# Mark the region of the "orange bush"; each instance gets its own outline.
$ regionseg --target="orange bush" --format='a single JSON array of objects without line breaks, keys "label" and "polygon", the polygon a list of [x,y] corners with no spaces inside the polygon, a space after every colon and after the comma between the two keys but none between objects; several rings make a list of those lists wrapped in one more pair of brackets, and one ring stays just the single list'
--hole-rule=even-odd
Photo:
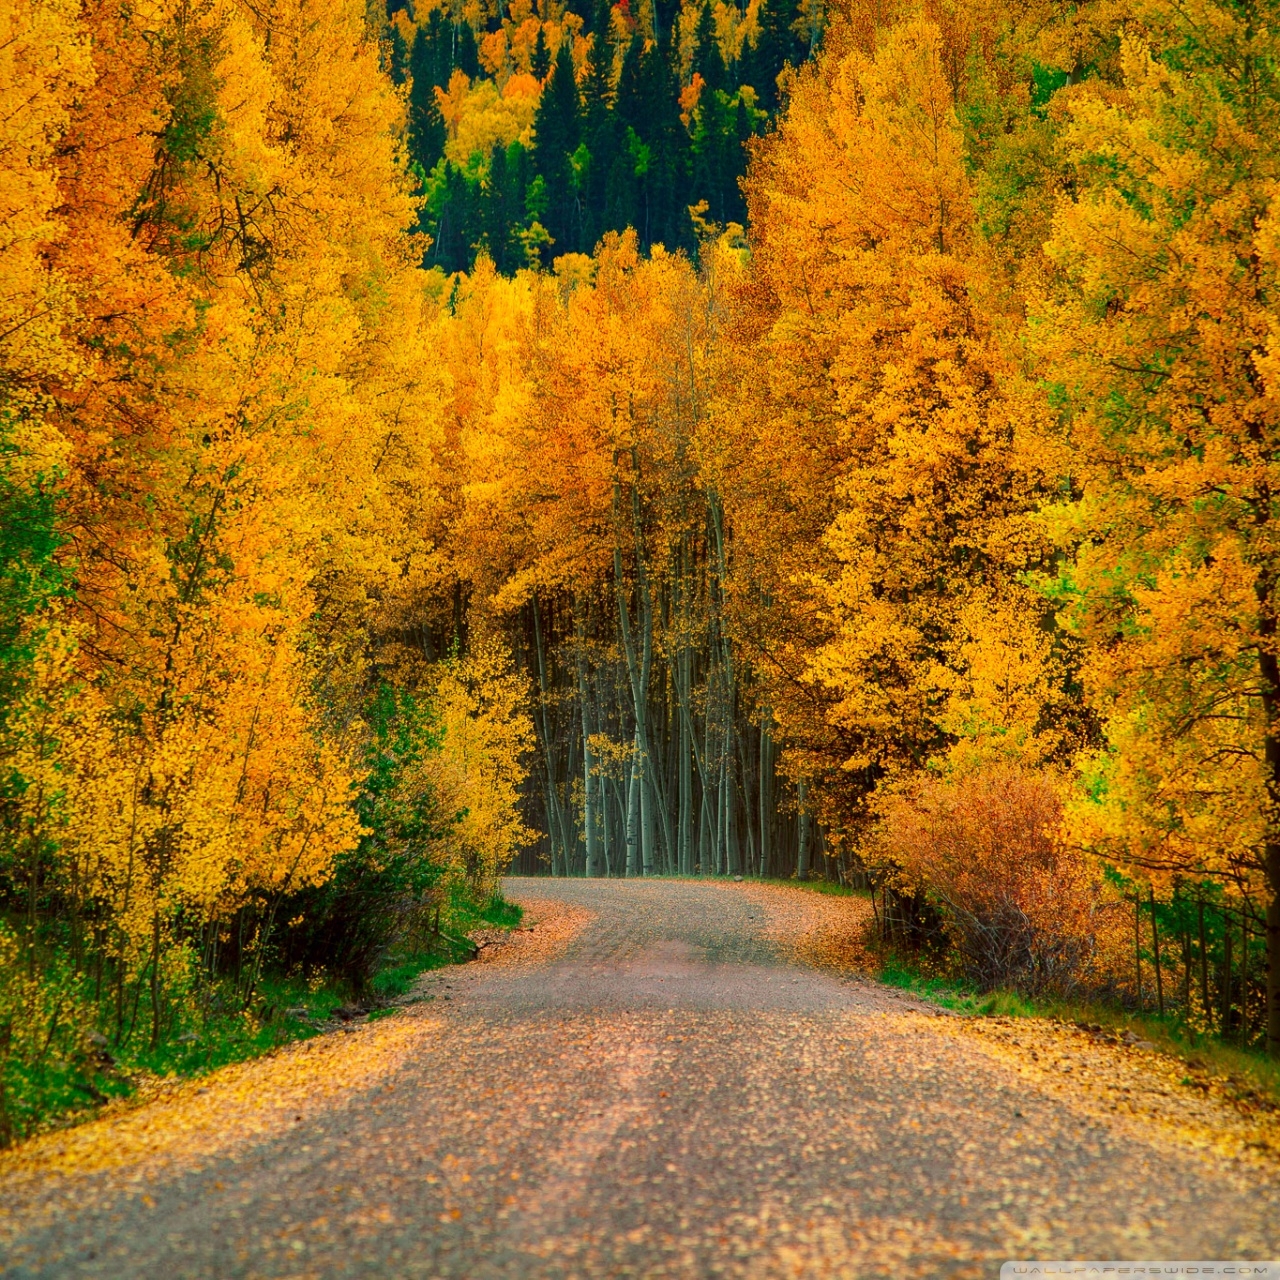
[{"label": "orange bush", "polygon": [[1119,904],[1104,884],[1098,864],[1085,853],[1068,848],[1061,838],[1063,810],[1058,788],[1050,777],[1007,765],[955,779],[928,779],[884,801],[879,839],[883,854],[894,861],[902,887],[920,892],[937,908],[965,976],[983,987],[1014,986],[1028,992],[1065,992],[1083,983],[1096,986],[1108,965],[1104,963]]}]

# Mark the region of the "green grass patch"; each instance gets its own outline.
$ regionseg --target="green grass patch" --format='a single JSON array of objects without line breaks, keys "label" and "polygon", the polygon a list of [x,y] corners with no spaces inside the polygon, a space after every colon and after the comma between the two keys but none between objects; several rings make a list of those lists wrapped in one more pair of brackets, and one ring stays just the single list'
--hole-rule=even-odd
[{"label": "green grass patch", "polygon": [[796,878],[762,878],[748,877],[751,883],[779,885],[802,889],[825,895],[845,897],[860,897],[869,898],[869,893],[840,883],[821,879],[800,880]]},{"label": "green grass patch", "polygon": [[518,926],[523,918],[523,909],[517,904],[507,900],[499,893],[479,908],[463,899],[450,905],[447,929],[442,925],[434,946],[430,950],[401,955],[391,959],[369,985],[376,999],[387,1001],[398,999],[408,994],[423,973],[457,963],[465,962],[473,957],[475,948],[466,935],[482,928],[509,930]]},{"label": "green grass patch", "polygon": [[[835,882],[820,879],[802,880],[795,878],[779,878],[748,876],[742,876],[741,881],[746,883],[784,886],[804,889],[817,893],[835,896],[848,896],[869,898],[869,892]],[[738,879],[730,876],[673,876],[650,876],[645,878],[651,880],[656,879],[684,881],[690,883],[721,883]]]},{"label": "green grass patch", "polygon": [[140,1031],[117,1045],[111,1035],[84,1038],[79,1046],[32,1061],[10,1056],[3,1068],[4,1105],[8,1125],[17,1139],[88,1118],[105,1102],[132,1095],[147,1078],[192,1077],[266,1053],[288,1042],[319,1034],[331,1012],[345,999],[342,992],[306,983],[305,979],[268,976],[260,985],[259,996],[250,1010],[231,1009],[230,984],[205,993],[205,1013],[189,1010],[153,1049]]}]

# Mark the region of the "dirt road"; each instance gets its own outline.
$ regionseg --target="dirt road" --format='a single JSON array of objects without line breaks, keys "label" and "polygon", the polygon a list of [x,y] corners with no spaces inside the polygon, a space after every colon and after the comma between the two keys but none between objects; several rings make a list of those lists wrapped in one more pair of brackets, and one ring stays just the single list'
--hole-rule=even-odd
[{"label": "dirt road", "polygon": [[1017,1037],[983,1038],[880,987],[805,961],[839,953],[858,904],[787,889],[702,883],[516,880],[507,889],[542,923],[472,965],[431,976],[424,999],[404,1013],[194,1082],[141,1109],[42,1140],[0,1163],[0,1254],[11,1276],[209,1277],[842,1276],[996,1276],[1000,1260],[1023,1257],[1207,1258],[1280,1256],[1280,1179],[1275,1162],[1205,1141],[1215,1117],[1178,1099],[1176,1083],[1150,1075],[1155,1121],[1127,1102],[1147,1067],[1122,1061],[1113,1080],[1078,1046],[1053,1067]]}]

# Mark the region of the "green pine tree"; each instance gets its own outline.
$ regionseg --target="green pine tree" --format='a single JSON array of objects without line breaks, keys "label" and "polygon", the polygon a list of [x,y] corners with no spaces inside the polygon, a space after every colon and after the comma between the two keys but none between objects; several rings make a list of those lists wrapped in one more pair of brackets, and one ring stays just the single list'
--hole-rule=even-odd
[{"label": "green pine tree", "polygon": [[545,184],[546,198],[545,228],[551,237],[554,255],[578,250],[582,238],[577,170],[572,160],[582,140],[578,92],[568,39],[560,44],[550,78],[542,92],[534,122],[534,168]]},{"label": "green pine tree", "polygon": [[704,0],[695,34],[692,67],[693,72],[701,75],[708,89],[715,90],[724,90],[728,88],[728,75],[716,34],[714,20],[709,0]]},{"label": "green pine tree", "polygon": [[541,82],[545,82],[551,66],[550,54],[545,38],[544,28],[540,25],[537,34],[531,61],[531,69],[533,76]]}]

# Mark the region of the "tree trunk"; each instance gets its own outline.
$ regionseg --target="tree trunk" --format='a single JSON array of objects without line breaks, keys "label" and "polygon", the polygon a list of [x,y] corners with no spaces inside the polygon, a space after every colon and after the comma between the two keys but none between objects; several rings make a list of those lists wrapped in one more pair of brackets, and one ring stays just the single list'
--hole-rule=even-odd
[{"label": "tree trunk", "polygon": [[1153,950],[1156,980],[1158,1014],[1163,1017],[1165,1012],[1161,958],[1156,902],[1154,894],[1154,887],[1150,886],[1150,907],[1152,920],[1153,938]]},{"label": "tree trunk", "polygon": [[678,870],[681,876],[692,875],[693,765],[692,756],[693,742],[687,709],[687,694],[689,653],[686,645],[679,658],[680,679],[677,684],[676,694],[680,704],[680,712],[678,732],[679,772]]},{"label": "tree trunk", "polygon": [[1264,754],[1269,806],[1263,861],[1266,886],[1267,997],[1265,1022],[1267,1051],[1271,1056],[1280,1058],[1280,815],[1280,658],[1277,653],[1276,583],[1274,573],[1268,568],[1259,574],[1255,587],[1259,603],[1259,659],[1262,681],[1261,697],[1264,713]]},{"label": "tree trunk", "polygon": [[798,801],[798,843],[797,878],[803,881],[809,879],[810,869],[810,823],[807,808],[807,781],[802,778],[797,783]]},{"label": "tree trunk", "polygon": [[1204,907],[1203,898],[1197,898],[1198,914],[1198,932],[1202,1012],[1207,1028],[1212,1029],[1212,1013],[1209,995],[1207,947],[1204,919]]},{"label": "tree trunk", "polygon": [[654,830],[652,797],[654,790],[650,776],[653,771],[647,753],[641,745],[638,734],[637,740],[639,779],[640,850],[642,874],[647,877],[654,875]]},{"label": "tree trunk", "polygon": [[768,875],[771,852],[770,847],[770,828],[773,806],[771,741],[769,731],[770,711],[766,708],[761,717],[759,744],[759,814],[760,846],[758,876],[763,879]]},{"label": "tree trunk", "polygon": [[585,873],[589,878],[599,875],[597,792],[596,781],[593,776],[594,760],[590,742],[591,726],[588,707],[588,689],[583,652],[583,632],[580,626],[577,659],[577,675],[582,726],[585,857]]},{"label": "tree trunk", "polygon": [[1135,929],[1134,933],[1135,945],[1135,965],[1137,1009],[1140,1014],[1144,1011],[1142,980],[1141,944],[1141,905],[1140,898],[1135,894]]},{"label": "tree trunk", "polygon": [[[634,877],[640,874],[639,857],[640,795],[641,791],[640,784],[638,759],[633,759],[629,767],[628,794],[626,821],[626,877]],[[635,752],[637,757],[639,753],[638,733]]]},{"label": "tree trunk", "polygon": [[1268,1054],[1280,1058],[1280,842],[1269,842],[1266,853],[1266,868],[1269,896],[1266,911],[1267,976],[1266,981],[1266,1033]]},{"label": "tree trunk", "polygon": [[552,748],[553,739],[547,714],[547,678],[538,600],[536,592],[532,595],[532,606],[540,696],[538,706],[539,715],[535,718],[543,758],[546,781],[546,802],[548,822],[548,834],[551,844],[551,875],[568,874],[568,843],[557,791]]}]

